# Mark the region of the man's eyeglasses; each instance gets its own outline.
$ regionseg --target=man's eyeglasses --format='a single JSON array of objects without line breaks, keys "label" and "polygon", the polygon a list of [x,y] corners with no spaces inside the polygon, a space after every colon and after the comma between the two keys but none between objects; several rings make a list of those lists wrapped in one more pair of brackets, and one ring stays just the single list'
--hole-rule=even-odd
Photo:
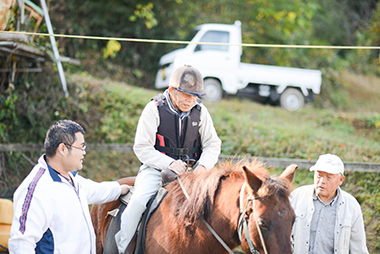
[{"label": "man's eyeglasses", "polygon": [[64,144],[68,147],[70,147],[78,149],[82,151],[83,152],[87,151],[86,150],[86,146],[83,146],[82,148],[67,144]]}]

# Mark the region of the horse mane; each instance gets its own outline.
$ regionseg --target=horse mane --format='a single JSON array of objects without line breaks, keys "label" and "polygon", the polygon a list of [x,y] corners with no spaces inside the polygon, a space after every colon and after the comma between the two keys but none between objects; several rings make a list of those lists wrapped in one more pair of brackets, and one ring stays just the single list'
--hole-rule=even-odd
[{"label": "horse mane", "polygon": [[211,214],[211,208],[213,207],[218,190],[223,180],[228,180],[244,182],[243,164],[260,179],[264,182],[258,194],[259,196],[278,195],[289,197],[288,183],[276,177],[271,177],[264,166],[263,163],[255,159],[250,162],[245,158],[234,164],[230,161],[220,163],[219,166],[212,169],[199,172],[191,172],[181,175],[181,181],[184,188],[190,197],[188,201],[178,181],[176,181],[167,186],[167,190],[172,193],[173,200],[171,209],[179,221],[183,221],[188,231],[193,230],[202,217],[207,220]]}]

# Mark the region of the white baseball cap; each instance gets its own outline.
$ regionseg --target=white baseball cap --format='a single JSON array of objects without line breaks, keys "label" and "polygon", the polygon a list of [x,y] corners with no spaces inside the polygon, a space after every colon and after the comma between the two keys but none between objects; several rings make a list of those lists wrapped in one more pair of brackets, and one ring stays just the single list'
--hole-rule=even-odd
[{"label": "white baseball cap", "polygon": [[325,155],[320,155],[315,165],[310,168],[310,171],[320,171],[329,173],[333,174],[337,174],[341,173],[343,176],[344,172],[344,166],[343,162],[338,156],[331,154],[323,154]]}]

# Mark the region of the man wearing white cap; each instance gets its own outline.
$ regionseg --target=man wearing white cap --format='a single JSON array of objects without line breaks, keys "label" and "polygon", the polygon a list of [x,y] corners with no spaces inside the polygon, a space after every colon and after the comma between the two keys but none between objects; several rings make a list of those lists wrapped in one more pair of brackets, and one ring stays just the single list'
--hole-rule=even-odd
[{"label": "man wearing white cap", "polygon": [[345,178],[344,173],[344,165],[342,161],[338,156],[330,154],[325,154],[320,156],[315,165],[310,168],[310,171],[314,171],[314,185],[309,185],[300,187],[293,191],[290,196],[290,201],[296,215],[296,219],[292,231],[293,253],[298,254],[308,253],[313,254],[322,254],[331,253],[338,254],[353,253],[357,254],[362,253],[369,253],[366,244],[366,239],[362,214],[360,205],[354,197],[340,188]]},{"label": "man wearing white cap", "polygon": [[[123,253],[134,236],[137,226],[149,200],[156,192],[161,182],[161,171],[168,171],[178,175],[184,173],[187,167],[192,167],[194,171],[207,170],[212,168],[217,163],[220,152],[221,142],[217,135],[210,115],[207,109],[198,98],[205,95],[202,75],[197,69],[189,65],[185,65],[175,70],[171,76],[168,89],[162,94],[155,96],[145,107],[140,117],[135,135],[134,152],[142,164],[135,180],[135,190],[128,205],[121,216],[121,230],[114,236],[120,253]],[[194,165],[189,164],[194,161]]]}]

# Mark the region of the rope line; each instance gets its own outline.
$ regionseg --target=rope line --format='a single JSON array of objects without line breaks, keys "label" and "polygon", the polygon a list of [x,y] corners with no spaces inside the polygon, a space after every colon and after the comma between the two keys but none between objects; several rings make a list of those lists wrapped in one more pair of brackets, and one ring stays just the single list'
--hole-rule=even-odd
[{"label": "rope line", "polygon": [[65,38],[83,39],[98,40],[111,40],[131,42],[159,43],[176,44],[188,44],[211,45],[219,45],[238,46],[247,47],[278,48],[293,48],[318,49],[380,49],[380,46],[339,46],[317,45],[295,45],[273,44],[253,44],[243,43],[239,44],[229,43],[222,43],[200,42],[183,41],[175,40],[166,40],[146,39],[126,38],[94,36],[71,35],[61,34],[55,34],[39,33],[19,31],[0,31],[0,33],[11,34],[21,34],[39,36],[51,36]]}]

